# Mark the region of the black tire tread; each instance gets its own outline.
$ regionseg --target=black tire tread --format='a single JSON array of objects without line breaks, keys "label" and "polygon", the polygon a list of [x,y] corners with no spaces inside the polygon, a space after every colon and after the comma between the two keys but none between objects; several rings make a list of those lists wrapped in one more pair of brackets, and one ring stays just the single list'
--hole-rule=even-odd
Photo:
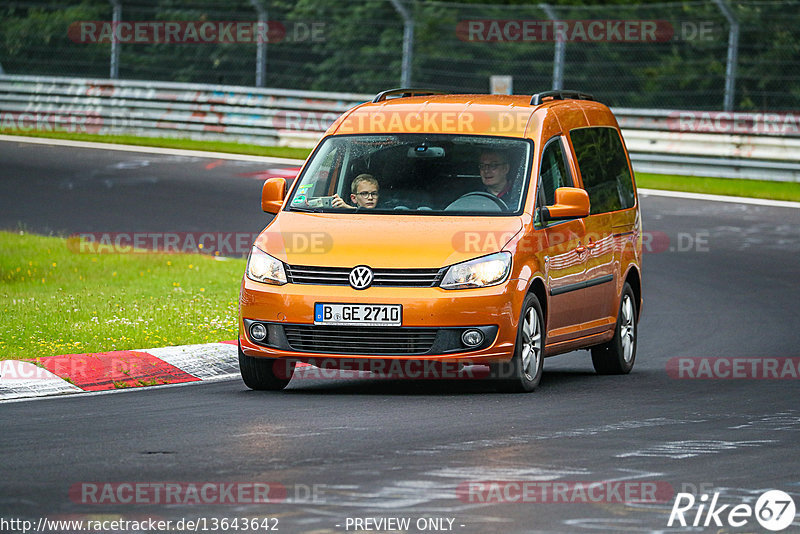
[{"label": "black tire tread", "polygon": [[[605,375],[613,375],[628,374],[632,369],[635,362],[638,333],[638,308],[634,293],[630,285],[626,282],[621,293],[617,322],[614,333],[614,337],[608,342],[591,348],[592,363],[595,370],[598,374]],[[625,294],[629,295],[633,305],[634,323],[634,349],[630,365],[624,361],[624,350],[621,343],[621,330],[622,302]]]},{"label": "black tire tread", "polygon": [[248,388],[261,391],[274,391],[283,389],[288,385],[295,366],[287,366],[288,378],[281,378],[275,372],[275,367],[284,363],[280,360],[264,358],[257,358],[248,356],[243,353],[240,346],[239,351],[239,364],[241,376],[243,381]]}]

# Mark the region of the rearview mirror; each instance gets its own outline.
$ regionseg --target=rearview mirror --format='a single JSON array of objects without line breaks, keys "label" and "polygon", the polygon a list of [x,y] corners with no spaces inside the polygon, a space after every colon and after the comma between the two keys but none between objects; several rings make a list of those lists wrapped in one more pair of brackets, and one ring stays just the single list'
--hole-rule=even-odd
[{"label": "rearview mirror", "polygon": [[281,209],[286,193],[286,181],[284,178],[276,177],[265,180],[262,190],[262,196],[261,205],[264,212],[275,214]]},{"label": "rearview mirror", "polygon": [[555,190],[555,204],[542,208],[542,217],[544,221],[553,220],[560,220],[587,217],[590,212],[590,202],[588,194],[584,189],[569,187],[560,187]]},{"label": "rearview mirror", "polygon": [[438,146],[429,146],[425,144],[422,144],[414,147],[410,147],[407,151],[407,158],[422,158],[426,159],[437,158],[441,158],[445,157],[445,148]]}]

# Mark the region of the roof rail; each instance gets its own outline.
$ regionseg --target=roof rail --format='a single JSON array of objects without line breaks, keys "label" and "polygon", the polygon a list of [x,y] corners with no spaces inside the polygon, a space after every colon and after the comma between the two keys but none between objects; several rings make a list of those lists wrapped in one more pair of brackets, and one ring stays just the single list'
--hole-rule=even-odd
[{"label": "roof rail", "polygon": [[388,96],[401,95],[402,97],[419,96],[431,95],[448,94],[443,91],[423,89],[401,88],[397,88],[384,91],[377,94],[372,101],[372,104],[386,100]]},{"label": "roof rail", "polygon": [[552,91],[547,91],[539,93],[533,95],[530,102],[531,105],[536,106],[542,103],[543,99],[547,98],[551,98],[554,100],[577,99],[594,101],[595,99],[591,94],[570,90],[554,90]]}]

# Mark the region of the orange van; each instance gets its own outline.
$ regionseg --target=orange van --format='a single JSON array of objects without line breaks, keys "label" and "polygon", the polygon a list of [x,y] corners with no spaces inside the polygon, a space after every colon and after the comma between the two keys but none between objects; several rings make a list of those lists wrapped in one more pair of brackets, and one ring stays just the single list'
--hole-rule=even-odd
[{"label": "orange van", "polygon": [[276,215],[253,244],[241,286],[239,312],[239,360],[243,381],[251,389],[281,389],[287,385],[299,361],[319,366],[376,371],[395,369],[482,366],[502,391],[533,391],[541,381],[543,358],[578,349],[590,349],[595,371],[604,374],[630,373],[636,357],[637,324],[642,304],[641,278],[642,226],[636,187],[624,141],[611,110],[588,95],[573,91],[551,91],[529,96],[443,94],[433,91],[398,89],[384,92],[338,117],[312,152],[290,189],[283,178],[267,179],[262,190],[262,209]]}]

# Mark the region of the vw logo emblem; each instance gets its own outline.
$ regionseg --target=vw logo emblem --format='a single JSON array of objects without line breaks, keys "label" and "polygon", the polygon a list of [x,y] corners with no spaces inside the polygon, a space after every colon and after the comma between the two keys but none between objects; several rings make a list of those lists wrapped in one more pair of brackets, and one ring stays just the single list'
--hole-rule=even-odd
[{"label": "vw logo emblem", "polygon": [[368,288],[372,284],[373,278],[373,272],[368,266],[356,266],[351,271],[349,275],[349,284],[355,289],[360,290]]}]

